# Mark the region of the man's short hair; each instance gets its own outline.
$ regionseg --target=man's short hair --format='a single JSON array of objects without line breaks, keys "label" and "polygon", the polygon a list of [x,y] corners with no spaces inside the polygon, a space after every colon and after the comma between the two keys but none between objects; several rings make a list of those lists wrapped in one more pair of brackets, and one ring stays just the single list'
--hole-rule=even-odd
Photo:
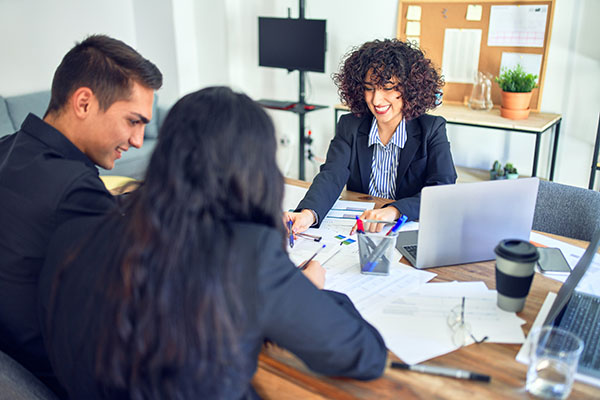
[{"label": "man's short hair", "polygon": [[158,90],[162,85],[162,74],[154,64],[140,55],[136,50],[119,40],[111,38],[105,35],[92,35],[76,45],[66,54],[55,72],[52,84],[51,99],[46,113],[59,112],[74,92],[81,87],[86,87],[90,88],[98,100],[100,108],[105,111],[116,101],[128,98],[134,82],[151,89]]}]

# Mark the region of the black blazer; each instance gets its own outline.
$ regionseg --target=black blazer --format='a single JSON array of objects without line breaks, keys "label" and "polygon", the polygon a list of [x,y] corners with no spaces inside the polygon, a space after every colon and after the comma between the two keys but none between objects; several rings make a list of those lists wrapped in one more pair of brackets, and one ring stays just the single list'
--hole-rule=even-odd
[{"label": "black blazer", "polygon": [[[457,177],[450,150],[450,144],[447,138],[444,118],[425,114],[415,119],[406,122],[407,140],[404,147],[401,151],[397,170],[396,187],[396,201],[388,205],[395,207],[410,220],[418,220],[419,214],[421,189],[426,186],[455,183]],[[373,147],[368,147],[368,139],[373,116],[369,113],[361,118],[350,114],[342,116],[338,125],[338,132],[332,140],[327,153],[327,158],[304,198],[299,204],[297,210],[312,209],[318,214],[320,223],[335,202],[346,184],[348,190],[364,193],[368,193],[372,162]]]},{"label": "black blazer", "polygon": [[[230,237],[223,237],[223,230],[216,230],[214,240],[230,240],[235,262],[243,262],[241,285],[231,296],[238,296],[246,308],[247,321],[240,333],[240,353],[226,374],[217,378],[230,399],[254,396],[250,382],[256,370],[257,358],[265,338],[291,351],[303,360],[308,367],[321,374],[366,379],[376,378],[383,373],[387,357],[387,349],[378,331],[364,320],[345,295],[318,289],[292,264],[284,248],[284,240],[280,232],[265,226],[249,223],[232,223]],[[114,254],[128,219],[112,216],[108,218],[87,218],[75,220],[62,226],[53,238],[39,284],[42,331],[55,372],[73,399],[89,399],[104,398],[94,378],[95,353],[100,331],[114,328],[98,318],[107,297],[106,280],[119,275],[120,262],[101,262],[110,254]],[[193,389],[196,398],[211,398],[206,392],[211,382],[200,382],[194,373],[200,361],[194,357],[196,349],[190,348],[184,367],[170,371],[175,384]],[[78,254],[57,282],[55,308],[50,316],[48,308],[55,279],[66,255]],[[180,314],[172,317],[171,323],[187,321],[194,323],[192,316]],[[82,247],[76,241],[89,236],[93,238]],[[113,399],[127,394],[112,390]],[[78,249],[75,253],[68,251],[73,248]]]}]

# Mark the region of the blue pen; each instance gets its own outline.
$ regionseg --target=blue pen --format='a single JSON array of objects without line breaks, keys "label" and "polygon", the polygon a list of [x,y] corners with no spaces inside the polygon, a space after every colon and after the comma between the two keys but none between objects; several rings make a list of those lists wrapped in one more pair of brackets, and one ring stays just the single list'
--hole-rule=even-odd
[{"label": "blue pen", "polygon": [[288,225],[289,235],[289,243],[291,248],[295,247],[294,246],[294,241],[293,234],[292,230],[293,222],[292,220],[288,220],[287,225]]},{"label": "blue pen", "polygon": [[386,235],[387,236],[393,233],[396,233],[403,225],[407,220],[407,216],[406,215],[402,215],[398,220],[394,226],[390,229]]}]

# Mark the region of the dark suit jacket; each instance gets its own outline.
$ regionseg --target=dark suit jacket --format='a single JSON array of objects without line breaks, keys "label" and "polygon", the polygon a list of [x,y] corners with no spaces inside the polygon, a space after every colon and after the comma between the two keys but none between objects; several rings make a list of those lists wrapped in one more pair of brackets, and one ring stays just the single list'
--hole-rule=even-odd
[{"label": "dark suit jacket", "polygon": [[[418,220],[419,214],[421,189],[426,186],[455,183],[457,177],[450,150],[450,144],[447,139],[444,118],[425,114],[415,119],[406,122],[407,140],[404,147],[401,151],[397,170],[396,187],[396,200],[390,205],[395,207],[410,220]],[[368,147],[368,138],[373,116],[370,113],[360,118],[350,114],[342,116],[338,125],[338,132],[331,142],[328,150],[326,162],[321,167],[320,172],[315,178],[308,192],[298,206],[297,210],[312,209],[319,215],[319,224],[335,202],[346,184],[348,190],[364,193],[368,193],[372,163],[373,147]]]},{"label": "dark suit jacket", "polygon": [[36,308],[37,282],[51,235],[61,223],[76,217],[102,214],[115,207],[116,202],[99,178],[98,171],[93,162],[61,133],[33,114],[29,114],[18,132],[0,139],[0,349],[13,357],[55,390],[52,374],[41,337]]},{"label": "dark suit jacket", "polygon": [[[375,328],[363,320],[346,295],[317,289],[291,262],[285,250],[281,233],[266,226],[249,223],[232,223],[227,238],[223,229],[215,229],[214,241],[229,241],[233,260],[241,274],[239,287],[229,295],[236,296],[245,308],[246,323],[240,330],[240,353],[224,374],[214,379],[218,385],[226,390],[226,398],[234,399],[253,396],[250,383],[257,366],[257,358],[265,338],[293,352],[315,371],[322,374],[367,379],[376,378],[382,374],[388,356],[383,340]],[[43,325],[43,332],[52,364],[58,377],[73,399],[91,399],[102,398],[99,387],[94,381],[94,361],[100,333],[106,329],[116,329],[111,323],[100,319],[101,311],[106,302],[108,281],[120,278],[120,262],[103,262],[109,255],[114,254],[128,220],[126,216],[113,216],[106,218],[85,218],[71,221],[59,229],[51,242],[47,259],[40,278],[40,321],[50,321],[50,326]],[[169,372],[173,384],[191,388],[195,398],[213,398],[208,389],[213,382],[197,379],[196,370],[204,361],[197,359],[198,349],[190,347],[182,368],[173,368]],[[55,306],[50,317],[48,307],[55,277],[67,254],[78,254],[57,282]],[[182,309],[180,313],[169,317],[167,323],[177,326],[198,323]],[[203,276],[202,264],[191,261],[194,267],[186,270]],[[123,392],[108,388],[113,398],[129,398]],[[75,239],[93,237],[81,247]],[[199,282],[198,278],[190,276],[189,282]],[[74,247],[80,250],[75,253],[68,251]],[[174,294],[172,301],[180,304]],[[197,342],[190,340],[190,346]]]}]

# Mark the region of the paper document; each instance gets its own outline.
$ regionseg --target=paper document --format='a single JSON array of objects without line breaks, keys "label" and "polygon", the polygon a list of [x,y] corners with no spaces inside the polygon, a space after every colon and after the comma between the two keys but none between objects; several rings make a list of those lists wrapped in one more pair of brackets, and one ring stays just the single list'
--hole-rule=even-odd
[{"label": "paper document", "polygon": [[471,21],[480,21],[482,16],[482,5],[468,5],[467,7],[466,20]]},{"label": "paper document", "polygon": [[[462,297],[466,296],[465,307],[465,322],[470,325],[472,333],[478,341],[488,336],[487,342],[512,343],[524,343],[524,335],[520,326],[526,322],[514,314],[497,308],[497,292],[488,289],[483,282],[441,282],[422,285],[412,292],[400,295],[377,310],[368,310],[363,316],[380,331],[388,348],[406,363],[415,364],[450,352],[459,348],[452,342],[452,331],[447,322],[451,309],[461,304]],[[466,344],[474,343],[472,339],[467,338]]]},{"label": "paper document", "polygon": [[503,52],[501,57],[500,72],[502,72],[505,68],[510,69],[516,68],[517,65],[521,65],[524,72],[533,74],[538,76],[538,80],[536,80],[536,83],[539,82],[540,75],[542,62],[542,55],[540,54],[521,53]]},{"label": "paper document", "polygon": [[481,29],[445,29],[443,50],[442,63],[442,71],[446,82],[467,83],[474,83],[478,71],[482,32]]},{"label": "paper document", "polygon": [[491,6],[488,35],[488,46],[525,47],[543,47],[544,41],[548,9],[548,5],[500,5],[498,6]]},{"label": "paper document", "polygon": [[407,11],[406,18],[408,20],[419,21],[421,18],[421,6],[415,5],[410,5],[407,7]]},{"label": "paper document", "polygon": [[405,32],[407,36],[419,36],[420,34],[420,22],[418,21],[407,21],[406,28],[406,32]]},{"label": "paper document", "polygon": [[295,210],[300,202],[305,196],[308,190],[309,189],[289,184],[284,184],[284,193],[282,205],[283,212],[291,211]]}]

